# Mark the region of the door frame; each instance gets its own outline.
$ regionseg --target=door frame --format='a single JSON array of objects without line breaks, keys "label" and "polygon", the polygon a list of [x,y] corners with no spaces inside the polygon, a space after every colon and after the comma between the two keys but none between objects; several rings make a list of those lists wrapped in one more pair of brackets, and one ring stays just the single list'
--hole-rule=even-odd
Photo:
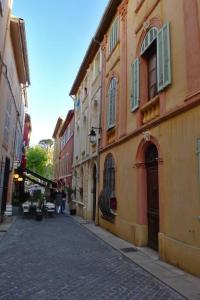
[{"label": "door frame", "polygon": [[136,207],[137,212],[136,219],[136,223],[141,227],[140,234],[140,241],[138,245],[143,246],[148,246],[148,229],[147,206],[147,175],[145,161],[145,154],[146,150],[150,144],[154,144],[156,146],[158,153],[158,183],[159,189],[158,193],[159,201],[159,210],[160,224],[159,228],[160,232],[163,232],[163,225],[162,221],[163,217],[163,211],[160,199],[160,192],[163,182],[163,162],[161,149],[160,145],[155,137],[149,134],[148,139],[142,138],[140,142],[137,150],[135,162],[134,167],[136,170],[136,184],[137,182],[136,189],[137,187],[136,193],[137,198]]},{"label": "door frame", "polygon": [[6,206],[8,194],[9,183],[10,167],[10,158],[8,157],[5,158],[5,163],[3,179],[3,188],[1,204],[0,211],[1,215],[1,219],[3,219],[3,216],[6,209]]},{"label": "door frame", "polygon": [[[157,251],[158,249],[158,241],[159,227],[160,229],[159,222],[159,195],[158,191],[159,191],[158,169],[158,154],[157,147],[152,143],[151,142],[146,149],[145,154],[145,164],[146,168],[147,184],[147,209],[148,231],[148,246],[153,249]],[[151,152],[153,155],[152,159],[151,157],[150,157],[151,161],[150,161],[148,156],[152,156],[151,155]],[[156,187],[156,193],[152,190]]]},{"label": "door frame", "polygon": [[97,190],[97,167],[95,163],[94,164],[92,170],[92,219],[95,223],[96,215],[96,206]]}]

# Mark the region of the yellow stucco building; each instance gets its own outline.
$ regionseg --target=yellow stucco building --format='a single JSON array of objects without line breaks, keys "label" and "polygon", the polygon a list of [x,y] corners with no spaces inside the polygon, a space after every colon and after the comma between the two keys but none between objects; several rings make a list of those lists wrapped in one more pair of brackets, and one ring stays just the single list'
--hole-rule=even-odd
[{"label": "yellow stucco building", "polygon": [[[138,246],[146,246],[158,251],[161,258],[196,275],[200,276],[200,123],[200,0],[110,0],[99,25],[75,80],[76,85],[70,93],[78,98],[78,89],[81,84],[94,56],[94,43],[100,46],[101,60],[100,101],[100,140],[98,144],[97,168],[98,172],[97,181],[98,201],[96,205],[95,222],[106,229]],[[76,146],[81,142],[75,134],[74,149],[75,153],[80,149]],[[75,117],[75,131],[78,123]],[[86,92],[91,93],[90,87]]]},{"label": "yellow stucco building", "polygon": [[[102,117],[102,142],[100,152],[100,186],[99,205],[100,209],[99,222],[101,226],[138,246],[147,246],[156,250],[163,259],[196,275],[200,276],[200,127],[199,123],[200,115],[200,14],[200,1],[145,0],[126,0],[115,2],[110,0],[110,27],[104,31],[102,63]],[[103,31],[106,18],[106,12],[99,29]]]}]

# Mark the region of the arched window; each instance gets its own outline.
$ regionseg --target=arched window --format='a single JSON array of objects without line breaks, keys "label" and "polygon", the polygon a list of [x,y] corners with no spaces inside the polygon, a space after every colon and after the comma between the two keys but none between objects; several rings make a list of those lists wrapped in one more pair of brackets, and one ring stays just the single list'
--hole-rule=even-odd
[{"label": "arched window", "polygon": [[115,163],[112,154],[108,154],[106,157],[104,164],[103,181],[103,189],[99,196],[99,207],[101,211],[103,216],[110,220],[114,220],[115,212],[117,208],[117,204],[115,194]]},{"label": "arched window", "polygon": [[117,81],[115,77],[113,77],[110,82],[110,83],[108,91],[108,108],[107,121],[108,129],[109,129],[115,126],[115,108],[116,104],[117,88]]},{"label": "arched window", "polygon": [[145,37],[142,44],[141,49],[141,55],[146,51],[148,47],[151,47],[149,46],[153,43],[157,36],[158,30],[156,27],[152,27],[148,32]]}]

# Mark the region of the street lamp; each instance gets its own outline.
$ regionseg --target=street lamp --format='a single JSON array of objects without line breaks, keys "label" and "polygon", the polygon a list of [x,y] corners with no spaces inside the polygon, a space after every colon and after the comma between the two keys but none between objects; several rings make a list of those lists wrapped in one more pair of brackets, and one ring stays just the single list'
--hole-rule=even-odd
[{"label": "street lamp", "polygon": [[97,140],[96,133],[96,131],[94,129],[98,130],[99,132],[100,133],[102,129],[102,128],[95,127],[91,127],[90,134],[89,132],[90,142],[91,144],[95,144]]}]

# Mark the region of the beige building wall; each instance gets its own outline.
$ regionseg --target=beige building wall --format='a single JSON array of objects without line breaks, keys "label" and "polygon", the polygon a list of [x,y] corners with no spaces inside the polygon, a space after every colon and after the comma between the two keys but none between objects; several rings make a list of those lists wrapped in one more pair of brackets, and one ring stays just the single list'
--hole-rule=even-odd
[{"label": "beige building wall", "polygon": [[[73,175],[72,183],[73,187],[76,191],[74,200],[76,201],[77,214],[86,219],[90,220],[95,218],[95,210],[97,198],[97,192],[95,198],[94,193],[94,186],[93,170],[94,166],[97,173],[97,159],[100,134],[100,108],[101,104],[100,100],[101,94],[101,53],[99,49],[85,72],[86,74],[80,83],[75,96],[75,118],[74,141]],[[96,133],[96,143],[92,144],[90,142],[89,133],[93,126]]]},{"label": "beige building wall", "polygon": [[[12,1],[5,1],[3,12],[0,16],[0,21],[2,25],[0,31],[1,39],[0,49],[1,53],[0,62],[0,200],[1,209],[2,211],[2,200],[4,185],[5,165],[6,159],[9,160],[9,166],[8,171],[9,171],[7,187],[5,190],[9,191],[3,196],[6,201],[6,209],[5,214],[12,214],[12,208],[13,174],[15,168],[17,167],[16,162],[20,164],[22,152],[23,132],[25,108],[27,107],[27,100],[26,89],[30,82],[29,75],[25,33],[24,22],[22,19],[11,17]],[[19,44],[21,43],[21,39],[23,39],[23,48],[21,45],[19,51]],[[23,61],[23,70],[21,65]]]}]

